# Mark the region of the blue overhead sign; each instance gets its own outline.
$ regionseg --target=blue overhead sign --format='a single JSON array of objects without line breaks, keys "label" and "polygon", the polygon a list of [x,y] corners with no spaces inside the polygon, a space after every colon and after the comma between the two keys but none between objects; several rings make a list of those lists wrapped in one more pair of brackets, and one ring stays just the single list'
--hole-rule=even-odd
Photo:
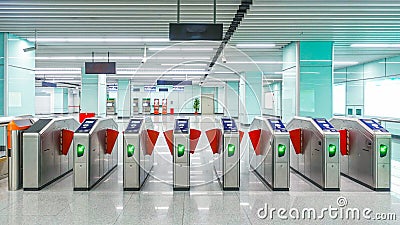
[{"label": "blue overhead sign", "polygon": [[156,86],[144,86],[144,91],[156,91]]}]

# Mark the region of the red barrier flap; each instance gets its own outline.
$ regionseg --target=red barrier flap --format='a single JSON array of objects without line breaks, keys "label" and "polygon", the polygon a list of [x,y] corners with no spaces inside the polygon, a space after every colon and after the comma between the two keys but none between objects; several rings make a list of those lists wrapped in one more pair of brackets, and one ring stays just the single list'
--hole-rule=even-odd
[{"label": "red barrier flap", "polygon": [[157,141],[159,134],[159,132],[154,130],[148,129],[147,130],[147,136],[146,140],[147,140],[146,144],[147,152],[145,152],[149,155],[152,155],[153,151]]},{"label": "red barrier flap", "polygon": [[253,147],[256,154],[257,155],[261,155],[261,145],[260,141],[261,133],[261,129],[257,129],[259,130],[253,130],[249,132],[249,137],[251,141]]},{"label": "red barrier flap", "polygon": [[111,154],[113,150],[115,144],[118,137],[119,132],[116,130],[111,129],[107,129],[106,132],[106,154]]},{"label": "red barrier flap", "polygon": [[95,113],[79,113],[79,122],[81,123],[87,118],[91,118],[95,117]]},{"label": "red barrier flap", "polygon": [[163,131],[164,135],[165,138],[170,151],[171,155],[173,155],[173,130],[169,130],[164,132]]},{"label": "red barrier flap", "polygon": [[63,155],[67,155],[69,150],[72,143],[73,138],[74,134],[74,131],[69,130],[65,129],[64,128],[61,132],[61,154]]},{"label": "red barrier flap", "polygon": [[190,153],[193,154],[194,154],[196,146],[197,146],[199,139],[201,135],[201,131],[196,129],[190,129]]},{"label": "red barrier flap", "polygon": [[211,150],[212,148],[213,154],[221,153],[219,148],[221,140],[222,132],[220,129],[214,129],[206,131],[206,135],[210,144]]},{"label": "red barrier flap", "polygon": [[289,131],[290,137],[291,140],[296,154],[302,154],[302,133],[301,129],[296,129]]},{"label": "red barrier flap", "polygon": [[345,129],[343,130],[339,130],[340,136],[340,150],[342,155],[349,155],[349,131]]},{"label": "red barrier flap", "polygon": [[241,144],[244,134],[244,132],[243,131],[239,131],[239,138]]}]

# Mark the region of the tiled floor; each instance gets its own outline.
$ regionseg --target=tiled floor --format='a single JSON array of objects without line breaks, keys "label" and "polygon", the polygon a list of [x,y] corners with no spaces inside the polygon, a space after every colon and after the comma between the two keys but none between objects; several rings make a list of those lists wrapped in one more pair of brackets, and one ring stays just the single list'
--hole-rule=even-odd
[{"label": "tiled floor", "polygon": [[[191,156],[191,190],[184,192],[172,192],[172,159],[163,136],[159,136],[155,151],[155,164],[150,177],[140,192],[123,192],[122,187],[122,169],[121,165],[107,178],[91,191],[85,192],[72,192],[72,176],[68,176],[38,192],[25,192],[21,191],[9,192],[7,188],[7,179],[0,180],[0,224],[176,224],[322,224],[364,224],[372,222],[376,224],[399,224],[395,221],[380,221],[331,219],[325,213],[325,219],[285,220],[279,219],[276,212],[273,219],[258,219],[258,211],[267,204],[269,209],[282,207],[288,210],[292,208],[302,209],[314,207],[318,213],[327,206],[338,207],[337,201],[338,197],[345,197],[348,203],[347,207],[363,209],[370,208],[374,212],[384,213],[391,212],[396,213],[400,221],[400,195],[396,193],[400,188],[393,188],[393,192],[385,193],[374,192],[347,179],[342,177],[342,190],[338,192],[323,192],[296,174],[291,173],[291,190],[287,192],[272,192],[261,183],[248,169],[248,157],[246,147],[248,140],[246,135],[242,143],[241,176],[241,184],[240,191],[223,192],[216,179],[212,169],[212,156],[206,137],[202,134],[196,153]],[[154,119],[157,130],[161,131],[172,127],[172,118],[157,117]],[[200,117],[192,120],[192,126],[204,130],[213,125],[213,118],[202,117],[202,123],[200,127]],[[118,120],[122,131],[127,121]],[[398,174],[399,165],[395,164],[393,174]]]}]

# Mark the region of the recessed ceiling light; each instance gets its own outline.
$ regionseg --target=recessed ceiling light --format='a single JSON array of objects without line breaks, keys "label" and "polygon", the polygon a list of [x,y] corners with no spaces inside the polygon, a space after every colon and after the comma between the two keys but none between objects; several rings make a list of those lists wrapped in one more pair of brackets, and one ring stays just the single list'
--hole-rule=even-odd
[{"label": "recessed ceiling light", "polygon": [[359,48],[364,48],[362,47],[367,48],[400,48],[400,44],[352,44],[349,46]]},{"label": "recessed ceiling light", "polygon": [[[169,38],[37,38],[36,41],[39,42],[169,42]],[[35,41],[35,39],[33,38],[27,38],[28,41]]]},{"label": "recessed ceiling light", "polygon": [[272,48],[277,46],[274,44],[237,44],[236,47],[239,48]]},{"label": "recessed ceiling light", "polygon": [[148,50],[151,51],[213,51],[213,48],[195,48],[185,47],[187,48],[179,47],[149,47]]}]

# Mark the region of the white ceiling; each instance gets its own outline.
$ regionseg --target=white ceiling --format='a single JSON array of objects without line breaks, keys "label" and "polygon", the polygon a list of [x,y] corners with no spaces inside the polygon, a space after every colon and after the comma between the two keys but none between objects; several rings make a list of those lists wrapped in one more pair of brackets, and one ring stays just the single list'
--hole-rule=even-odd
[{"label": "white ceiling", "polygon": [[[135,72],[134,80],[138,83],[145,83],[156,79],[161,76],[177,79],[188,74],[188,79],[199,80],[203,75],[201,70],[205,70],[221,42],[202,42],[180,43],[168,41],[168,24],[177,21],[177,1],[114,0],[116,1],[92,0],[79,1],[75,0],[32,0],[28,1],[16,0],[2,0],[0,4],[0,32],[10,32],[26,38],[33,38],[35,28],[38,32],[39,47],[36,51],[36,67],[42,70],[46,68],[71,68],[68,72],[51,72],[45,75],[37,73],[38,77],[53,77],[57,80],[65,79],[65,82],[79,82],[79,70],[85,61],[90,61],[93,51],[97,61],[104,61],[109,51],[112,61],[116,61],[120,72],[119,77],[129,76]],[[335,42],[335,62],[366,62],[385,57],[399,54],[399,48],[353,48],[349,45],[356,43],[399,43],[400,17],[400,2],[396,0],[377,1],[367,0],[315,0],[311,1],[299,0],[253,0],[253,3],[232,38],[224,53],[227,63],[222,63],[220,58],[209,77],[225,80],[237,77],[232,71],[239,72],[259,69],[255,66],[248,66],[251,61],[260,62],[259,67],[268,77],[279,78],[275,73],[280,71],[282,58],[282,48],[292,41],[307,40],[326,40]],[[196,0],[181,0],[180,22],[213,22],[213,0],[200,1]],[[242,1],[236,0],[217,0],[217,13],[216,22],[224,24],[224,32],[228,29]],[[235,48],[236,44],[250,44],[248,43],[276,44],[275,48]],[[71,38],[69,42],[39,41],[45,38]],[[141,64],[145,45],[148,49],[147,54],[147,63]],[[169,47],[160,52],[151,48]],[[85,39],[96,38],[96,42],[81,41]],[[110,82],[116,82],[110,75]],[[104,37],[107,41],[97,40]],[[119,42],[122,37],[125,41]]]}]

